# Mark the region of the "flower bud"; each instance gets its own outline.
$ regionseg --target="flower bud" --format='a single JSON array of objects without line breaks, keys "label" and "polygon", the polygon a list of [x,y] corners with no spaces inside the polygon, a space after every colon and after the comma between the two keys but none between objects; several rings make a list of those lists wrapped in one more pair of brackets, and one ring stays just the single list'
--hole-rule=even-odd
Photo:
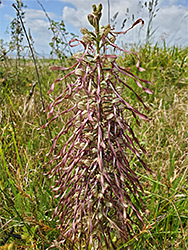
[{"label": "flower bud", "polygon": [[82,69],[79,68],[75,70],[75,75],[80,76],[82,76],[84,72]]},{"label": "flower bud", "polygon": [[89,140],[93,140],[94,136],[93,133],[89,132],[85,134],[86,138],[91,139]]},{"label": "flower bud", "polygon": [[83,55],[83,53],[82,52],[78,52],[73,55],[75,58],[76,58],[80,59]]},{"label": "flower bud", "polygon": [[94,18],[94,26],[95,28],[98,24],[98,17],[96,15]]},{"label": "flower bud", "polygon": [[101,11],[98,15],[98,16],[99,21],[102,15]]},{"label": "flower bud", "polygon": [[97,8],[95,4],[92,5],[93,11],[97,11]]},{"label": "flower bud", "polygon": [[96,6],[96,5],[91,6],[93,7],[93,15],[97,16],[98,14],[98,10]]},{"label": "flower bud", "polygon": [[113,36],[109,38],[110,42],[113,43],[116,41],[116,37],[114,36]]},{"label": "flower bud", "polygon": [[89,33],[88,29],[84,27],[82,28],[81,28],[80,32],[84,35]]},{"label": "flower bud", "polygon": [[104,28],[104,34],[106,37],[111,30],[111,27],[109,23],[108,26],[107,24]]},{"label": "flower bud", "polygon": [[86,34],[82,37],[82,41],[86,43],[87,43],[92,40],[91,36],[87,34]]},{"label": "flower bud", "polygon": [[102,5],[103,4],[99,3],[97,8],[98,12],[101,12],[102,10]]},{"label": "flower bud", "polygon": [[94,24],[94,15],[90,14],[88,16],[88,20],[91,25],[95,27]]},{"label": "flower bud", "polygon": [[87,109],[86,108],[85,103],[81,101],[77,104],[78,109],[83,110]]}]

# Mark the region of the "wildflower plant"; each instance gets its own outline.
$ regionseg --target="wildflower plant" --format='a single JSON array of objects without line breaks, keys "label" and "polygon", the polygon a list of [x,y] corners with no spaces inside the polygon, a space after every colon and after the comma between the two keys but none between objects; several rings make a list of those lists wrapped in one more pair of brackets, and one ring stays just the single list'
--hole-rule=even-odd
[{"label": "wildflower plant", "polygon": [[[70,41],[71,46],[83,45],[84,49],[83,53],[79,52],[74,55],[76,63],[68,68],[52,66],[51,70],[71,70],[63,77],[56,80],[49,89],[48,94],[52,93],[56,84],[73,75],[76,80],[68,82],[65,89],[47,108],[49,122],[42,126],[43,129],[60,116],[68,113],[73,114],[54,139],[49,154],[53,152],[61,136],[68,135],[67,141],[48,163],[56,166],[48,172],[49,177],[56,179],[52,189],[55,193],[55,199],[59,200],[53,216],[58,218],[60,233],[58,244],[54,243],[53,247],[72,243],[69,247],[83,249],[117,249],[117,246],[127,241],[134,233],[134,223],[133,216],[143,223],[141,210],[144,206],[141,196],[144,192],[137,176],[130,165],[128,152],[132,151],[146,170],[148,168],[141,158],[141,153],[147,154],[140,144],[126,118],[129,112],[139,125],[139,118],[149,121],[148,117],[133,107],[122,96],[123,87],[127,88],[134,93],[139,101],[147,108],[143,101],[121,76],[133,79],[138,86],[148,93],[153,94],[148,88],[143,87],[141,83],[149,84],[149,82],[136,76],[127,68],[118,65],[117,60],[120,52],[133,53],[137,58],[136,68],[140,71],[145,71],[139,65],[139,59],[136,53],[122,49],[115,44],[117,36],[125,33],[139,23],[143,24],[143,20],[139,19],[127,30],[123,32],[116,32],[108,25],[99,27],[99,23],[102,13],[102,4],[93,5],[93,13],[88,15],[89,22],[94,28],[94,33],[84,28],[80,29],[83,35],[81,40],[76,38]],[[56,106],[70,99],[70,106],[52,118]],[[110,47],[114,53],[108,53]]]}]

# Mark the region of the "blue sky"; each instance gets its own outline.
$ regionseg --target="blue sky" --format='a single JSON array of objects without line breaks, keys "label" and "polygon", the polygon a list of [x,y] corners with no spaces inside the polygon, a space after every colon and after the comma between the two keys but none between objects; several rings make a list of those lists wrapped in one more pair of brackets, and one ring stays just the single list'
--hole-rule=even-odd
[{"label": "blue sky", "polygon": [[[169,46],[188,46],[188,0],[159,0],[158,3],[159,10],[153,21],[153,29],[157,29],[152,39],[154,43],[162,44],[164,38]],[[91,12],[91,7],[93,3],[98,4],[100,1],[104,7],[102,22],[102,24],[107,24],[107,0],[69,0],[65,1],[59,0],[38,0],[41,2],[51,19],[55,21],[64,20],[67,30],[81,36],[79,30],[83,27],[89,28],[86,16]],[[41,7],[36,0],[24,0],[22,1],[27,7],[25,10],[25,25],[27,30],[30,29],[33,38],[35,42],[35,49],[42,55],[48,56],[50,50],[49,43],[52,35],[48,28],[49,24],[47,19]],[[137,27],[125,36],[120,39],[122,44],[145,42],[146,31],[148,20],[148,12],[146,8],[139,8],[139,0],[111,0],[111,18],[118,10],[119,12],[116,28],[119,30],[123,19],[128,18],[127,27],[131,24],[131,17],[133,13],[136,19],[142,17],[145,22],[144,28]],[[10,35],[6,33],[11,21],[17,14],[11,4],[15,2],[14,0],[1,0],[0,13],[0,38],[7,42],[10,42]],[[129,12],[127,15],[127,8],[129,8]]]}]

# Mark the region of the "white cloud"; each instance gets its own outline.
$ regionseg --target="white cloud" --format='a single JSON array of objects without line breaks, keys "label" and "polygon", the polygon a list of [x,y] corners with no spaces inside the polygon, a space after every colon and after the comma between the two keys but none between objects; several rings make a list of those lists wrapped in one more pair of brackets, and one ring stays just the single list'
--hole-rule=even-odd
[{"label": "white cloud", "polygon": [[[25,14],[26,18],[31,19],[37,19],[35,18],[41,19],[45,19],[46,21],[46,16],[43,10],[29,9],[26,8],[25,10]],[[52,12],[47,12],[48,15],[52,18],[56,17],[56,15]]]},{"label": "white cloud", "polygon": [[180,5],[187,6],[187,0],[166,0],[165,3],[166,1],[166,5],[171,5],[169,6],[174,5]]},{"label": "white cloud", "polygon": [[188,11],[186,11],[185,7],[172,5],[171,7],[167,6],[163,8],[161,8],[155,20],[155,24],[159,26],[159,28],[156,34],[158,36],[164,33],[168,34],[167,35],[167,42],[169,42],[169,45],[174,45],[172,44],[178,45],[178,43],[184,45],[188,45],[187,40],[188,42],[188,36],[187,32],[188,26]]},{"label": "white cloud", "polygon": [[168,5],[172,5],[177,4],[178,0],[168,0]]},{"label": "white cloud", "polygon": [[82,27],[82,26],[86,21],[86,16],[85,18],[86,14],[85,11],[80,10],[78,16],[78,11],[74,9],[67,6],[65,6],[63,10],[63,18],[66,22],[71,24],[75,27],[78,28]]},{"label": "white cloud", "polygon": [[[30,29],[32,37],[34,41],[34,44],[36,51],[43,52],[41,53],[49,52],[49,43],[51,39],[52,35],[51,31],[47,28],[49,28],[49,22],[44,12],[40,10],[32,9],[26,9],[25,12],[25,20],[26,24],[25,25],[28,31],[28,29]],[[53,13],[48,12],[48,14],[51,18],[55,17],[55,14]]]},{"label": "white cloud", "polygon": [[47,19],[44,15],[44,12],[43,12],[39,10],[27,9],[25,12],[25,19],[27,26],[28,26],[34,30],[42,28],[46,28],[45,29],[49,27],[49,23]]}]

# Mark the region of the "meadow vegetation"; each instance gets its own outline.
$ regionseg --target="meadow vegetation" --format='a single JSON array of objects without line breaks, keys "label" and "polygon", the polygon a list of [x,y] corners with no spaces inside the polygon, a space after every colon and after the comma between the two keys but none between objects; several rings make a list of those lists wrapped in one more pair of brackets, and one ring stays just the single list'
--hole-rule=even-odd
[{"label": "meadow vegetation", "polygon": [[[137,49],[132,49],[139,55],[141,66],[147,70],[140,73],[136,67],[136,59],[134,55],[122,53],[118,60],[118,64],[130,68],[134,74],[151,82],[150,88],[154,94],[149,96],[139,88],[132,79],[127,79],[128,83],[144,101],[149,108],[146,115],[152,119],[149,123],[141,122],[141,128],[133,121],[131,125],[142,146],[147,150],[149,156],[142,156],[144,160],[153,173],[147,172],[131,152],[129,158],[131,167],[137,174],[147,196],[142,197],[146,206],[142,215],[145,224],[141,224],[137,218],[133,216],[135,233],[125,245],[114,236],[113,241],[117,249],[163,250],[188,249],[188,121],[188,75],[187,70],[188,48],[165,47],[152,46],[148,44]],[[59,237],[59,230],[56,224],[56,220],[52,218],[58,199],[53,199],[54,195],[51,190],[55,177],[50,179],[45,174],[55,166],[45,163],[49,160],[47,154],[51,145],[51,139],[57,135],[60,127],[70,119],[69,114],[61,116],[49,126],[51,136],[48,129],[38,129],[46,122],[41,102],[41,98],[35,68],[32,60],[19,58],[19,61],[4,56],[0,63],[0,167],[0,249],[47,249]],[[49,66],[56,65],[67,67],[76,62],[72,56],[60,61],[55,59],[38,59],[37,61],[42,89],[44,103],[45,107],[63,92],[67,84],[67,80],[57,83],[53,95],[46,95],[53,81],[62,76],[62,72],[49,70]],[[135,107],[142,111],[143,107],[141,106],[133,93],[125,89],[122,94]],[[73,131],[61,138],[60,145],[64,143]],[[67,239],[67,244],[62,249],[70,249],[71,239]],[[56,112],[59,113],[63,106],[57,106]],[[71,249],[79,249],[75,246]]]},{"label": "meadow vegetation", "polygon": [[[168,48],[160,48],[148,45],[138,50],[143,67],[148,70],[141,75],[153,83],[149,88],[154,91],[154,95],[146,96],[130,79],[130,82],[150,107],[147,115],[153,119],[148,123],[141,123],[142,129],[137,129],[136,123],[132,125],[138,137],[151,156],[144,159],[154,174],[146,173],[138,162],[133,161],[132,167],[138,175],[147,195],[144,199],[146,206],[146,211],[144,215],[144,226],[136,228],[137,234],[129,243],[132,249],[186,249],[188,242],[188,181],[187,177],[188,165],[187,148],[188,132],[187,113],[188,100],[187,77],[187,61],[188,49]],[[49,180],[44,174],[52,167],[44,163],[48,160],[46,155],[51,145],[48,130],[38,130],[45,121],[40,99],[39,90],[37,85],[29,100],[28,96],[37,77],[31,60],[21,60],[19,70],[15,75],[15,60],[7,58],[0,63],[1,81],[1,103],[0,120],[1,130],[0,159],[1,163],[0,176],[1,199],[0,206],[0,234],[1,242],[9,236],[6,244],[14,243],[19,249],[46,249],[57,236],[58,232],[52,214],[57,201],[53,199],[50,187],[53,180]],[[52,97],[46,95],[50,85],[57,77],[59,73],[49,70],[49,66],[59,63],[52,60],[38,60],[44,100],[48,103]],[[130,55],[123,55],[118,59],[120,64],[130,66],[135,65],[135,58]],[[50,128],[54,137],[58,129],[59,124],[64,123],[69,118],[65,115],[53,124]],[[132,103],[136,106],[138,105],[136,98],[128,92],[124,92],[124,96],[129,96]],[[57,96],[65,85],[61,84],[54,91]],[[66,66],[74,60],[70,58],[64,62]],[[119,249],[126,249],[126,246],[119,246]],[[21,239],[14,237],[14,235],[20,235]],[[14,228],[14,233],[10,233]]]}]

